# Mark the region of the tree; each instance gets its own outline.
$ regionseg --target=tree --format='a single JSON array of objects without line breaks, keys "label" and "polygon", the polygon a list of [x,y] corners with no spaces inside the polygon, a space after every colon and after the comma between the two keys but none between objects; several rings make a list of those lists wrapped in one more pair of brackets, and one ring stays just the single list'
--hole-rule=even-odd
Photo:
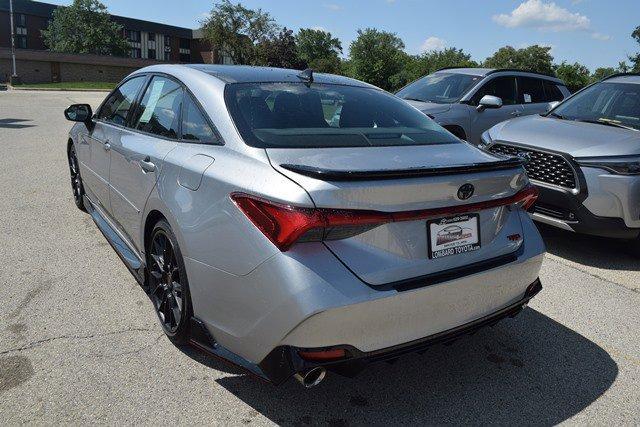
[{"label": "tree", "polygon": [[257,63],[264,66],[279,67],[285,68],[300,69],[306,68],[306,63],[299,58],[294,36],[292,31],[284,27],[275,37],[260,42],[257,46]]},{"label": "tree", "polygon": [[484,65],[490,68],[509,68],[527,70],[533,71],[545,74],[553,75],[554,71],[553,62],[553,57],[550,53],[551,47],[535,45],[520,49],[516,49],[510,46],[506,46],[499,49],[490,57],[485,60]]},{"label": "tree", "polygon": [[[635,55],[629,57],[629,59],[632,63],[633,64],[632,71],[635,72],[640,72],[640,53],[636,53]],[[635,28],[631,35],[640,45],[640,26],[639,26]]]},{"label": "tree", "polygon": [[591,76],[591,82],[595,82],[600,80],[617,72],[618,72],[615,68],[611,67],[598,67]]},{"label": "tree", "polygon": [[587,67],[579,63],[570,64],[564,61],[561,64],[556,66],[556,73],[559,78],[562,79],[571,92],[574,92],[582,88],[590,83],[590,73]]},{"label": "tree", "polygon": [[303,61],[307,63],[309,67],[317,71],[331,73],[337,73],[340,71],[341,63],[339,56],[342,52],[342,46],[340,40],[332,36],[331,33],[321,30],[305,28],[299,30],[295,37],[299,58]]},{"label": "tree", "polygon": [[406,55],[403,51],[405,44],[396,34],[369,28],[357,30],[357,38],[350,44],[350,53],[349,72],[352,77],[362,80],[387,90],[394,89],[391,77],[401,71]]},{"label": "tree", "polygon": [[105,5],[97,0],[74,0],[70,6],[56,8],[53,12],[52,19],[46,29],[42,31],[45,44],[51,51],[70,53],[86,53],[102,55],[113,55],[124,56],[128,54],[130,47],[124,36],[123,27],[110,20],[110,16]]},{"label": "tree", "polygon": [[235,64],[257,64],[259,60],[258,56],[259,44],[276,37],[278,27],[270,14],[259,9],[253,10],[246,8],[240,4],[234,4],[227,0],[223,0],[214,4],[209,16],[201,22],[204,37],[214,48],[223,49],[232,59]]}]

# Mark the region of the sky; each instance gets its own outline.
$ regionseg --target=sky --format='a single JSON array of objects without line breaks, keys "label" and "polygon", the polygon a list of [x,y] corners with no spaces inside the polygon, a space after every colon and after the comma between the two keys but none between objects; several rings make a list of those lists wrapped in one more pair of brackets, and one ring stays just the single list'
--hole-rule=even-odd
[{"label": "sky", "polygon": [[[319,28],[329,31],[342,41],[345,56],[359,28],[371,27],[396,33],[405,43],[406,51],[413,54],[446,47],[462,48],[476,60],[481,61],[503,46],[508,45],[519,48],[534,44],[551,46],[555,62],[567,61],[572,63],[577,61],[592,69],[603,66],[616,66],[629,55],[640,51],[640,45],[629,36],[636,26],[640,26],[640,0],[404,0],[318,0],[314,1],[294,0],[241,0],[244,6],[254,9],[260,8],[270,13],[280,25],[296,30],[300,28]],[[213,5],[212,0],[102,0],[113,14],[181,26],[196,28]],[[72,0],[43,0],[52,3],[67,5]]]}]

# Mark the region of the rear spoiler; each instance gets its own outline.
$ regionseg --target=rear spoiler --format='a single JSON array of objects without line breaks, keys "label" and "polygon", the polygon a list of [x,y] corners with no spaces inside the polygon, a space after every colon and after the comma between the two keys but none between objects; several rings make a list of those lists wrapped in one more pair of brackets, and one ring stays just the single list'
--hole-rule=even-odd
[{"label": "rear spoiler", "polygon": [[419,167],[407,169],[379,170],[369,171],[365,170],[359,171],[337,170],[326,169],[303,165],[285,164],[279,165],[283,168],[302,175],[326,181],[348,181],[371,180],[396,179],[463,174],[481,172],[510,169],[514,168],[521,167],[525,164],[525,160],[517,157],[513,157],[502,160],[488,162],[438,167],[433,167],[423,168]]}]

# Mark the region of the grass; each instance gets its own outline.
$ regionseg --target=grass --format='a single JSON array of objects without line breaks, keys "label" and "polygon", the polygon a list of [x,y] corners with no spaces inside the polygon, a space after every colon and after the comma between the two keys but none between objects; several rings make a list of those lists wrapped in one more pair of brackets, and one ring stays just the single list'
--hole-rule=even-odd
[{"label": "grass", "polygon": [[72,82],[50,83],[28,84],[22,84],[16,87],[20,88],[47,89],[59,89],[63,90],[76,89],[80,90],[85,89],[106,89],[111,90],[115,87],[116,83],[102,82],[84,82]]}]

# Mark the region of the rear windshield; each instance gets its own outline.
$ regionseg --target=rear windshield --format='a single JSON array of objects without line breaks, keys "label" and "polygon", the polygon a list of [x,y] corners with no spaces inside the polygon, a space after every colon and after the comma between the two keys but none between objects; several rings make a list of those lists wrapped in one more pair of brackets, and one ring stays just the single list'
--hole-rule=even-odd
[{"label": "rear windshield", "polygon": [[421,112],[391,94],[372,88],[326,84],[282,83],[244,83],[228,85],[225,91],[225,100],[234,121],[246,143],[252,146],[268,148],[305,148],[416,145],[455,143],[459,141]]},{"label": "rear windshield", "polygon": [[477,76],[455,73],[446,73],[438,72],[424,77],[406,86],[397,93],[398,96],[404,99],[436,103],[453,103],[459,101],[469,90],[472,87],[481,80],[481,76]]}]

